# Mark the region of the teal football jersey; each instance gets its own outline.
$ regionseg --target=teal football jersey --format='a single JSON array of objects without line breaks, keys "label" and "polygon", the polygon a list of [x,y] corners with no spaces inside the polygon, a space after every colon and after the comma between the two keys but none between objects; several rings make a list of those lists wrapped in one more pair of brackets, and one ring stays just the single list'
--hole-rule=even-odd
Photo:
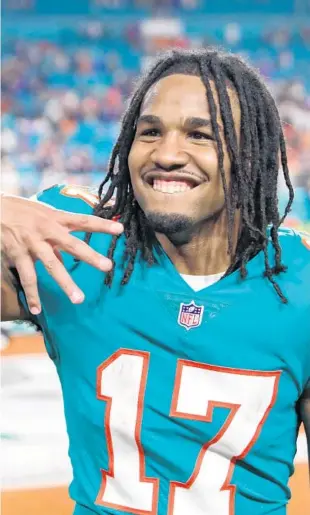
[{"label": "teal football jersey", "polygon": [[[74,306],[39,262],[37,269],[42,312],[36,319],[43,331],[47,350],[57,369],[63,394],[65,415],[70,444],[69,449],[74,478],[70,488],[70,495],[76,503],[75,515],[103,514],[174,515],[285,515],[290,493],[287,484],[293,468],[297,434],[300,422],[296,405],[310,379],[310,263],[309,240],[290,229],[280,229],[280,241],[287,270],[276,280],[290,302],[282,303],[268,280],[263,277],[264,257],[261,252],[248,263],[248,277],[241,281],[238,271],[197,293],[184,281],[164,252],[158,254],[156,264],[150,267],[138,256],[130,282],[122,287],[124,236],[120,237],[115,252],[115,275],[112,287],[104,286],[104,273],[81,262],[72,272],[73,279],[86,295],[84,303]],[[94,195],[80,188],[56,186],[40,195],[38,199],[59,209],[91,215]],[[93,234],[90,243],[93,248],[106,256],[111,240],[111,235]],[[70,271],[74,263],[72,256],[64,255],[65,266]],[[21,300],[26,308],[24,293],[20,292]]]}]

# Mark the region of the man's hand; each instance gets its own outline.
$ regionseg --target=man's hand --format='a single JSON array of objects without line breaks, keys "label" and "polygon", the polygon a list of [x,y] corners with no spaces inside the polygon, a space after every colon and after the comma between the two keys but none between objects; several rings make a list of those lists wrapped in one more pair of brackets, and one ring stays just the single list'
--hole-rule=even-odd
[{"label": "man's hand", "polygon": [[41,307],[38,291],[36,273],[34,264],[36,260],[40,260],[46,269],[68,296],[73,303],[81,303],[84,299],[84,294],[73,281],[63,265],[59,251],[64,251],[85,262],[105,272],[110,271],[113,262],[95,251],[84,242],[71,235],[71,231],[99,232],[117,235],[123,231],[123,226],[119,223],[89,215],[75,214],[59,210],[42,203],[3,194],[1,198],[2,217],[1,221],[2,235],[2,250],[10,266],[17,269],[27,300],[31,313],[36,315],[40,313]]}]

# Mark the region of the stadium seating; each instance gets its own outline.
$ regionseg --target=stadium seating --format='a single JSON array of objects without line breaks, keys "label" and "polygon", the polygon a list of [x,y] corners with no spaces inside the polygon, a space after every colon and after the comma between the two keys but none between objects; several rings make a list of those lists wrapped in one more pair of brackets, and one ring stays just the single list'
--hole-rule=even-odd
[{"label": "stadium seating", "polygon": [[[224,24],[217,15],[215,22],[211,14],[216,11],[227,12],[233,7],[235,13],[244,10],[244,0],[221,0],[213,3],[195,2],[196,8],[204,10],[205,16],[194,15],[182,16],[182,12],[189,12],[191,2],[181,2],[179,34],[173,38],[145,37],[142,24],[137,16],[133,16],[132,2],[120,2],[117,18],[105,16],[101,18],[76,22],[60,19],[58,23],[39,22],[29,19],[15,23],[9,18],[4,20],[3,30],[2,95],[3,124],[2,128],[3,188],[27,195],[40,188],[61,180],[82,183],[99,183],[106,170],[108,159],[118,131],[119,122],[134,79],[146,62],[146,56],[150,57],[163,47],[171,45],[186,47],[209,45],[220,45],[242,54],[253,62],[272,83],[273,91],[284,106],[285,121],[294,124],[296,119],[300,122],[303,118],[295,113],[310,107],[310,28],[303,24],[267,23],[252,19],[239,23],[225,19]],[[294,131],[293,145],[298,157],[294,163],[296,174],[304,176],[303,164],[309,139],[309,122]],[[290,13],[291,0],[281,2],[281,12]],[[279,3],[266,0],[264,7],[272,12]],[[136,2],[137,12],[145,12],[144,2]],[[180,6],[180,2],[168,2],[172,17],[175,5]],[[251,4],[254,12],[261,2],[257,0]],[[293,112],[287,109],[287,102],[295,104]],[[310,190],[308,185],[302,187],[304,192]]]}]

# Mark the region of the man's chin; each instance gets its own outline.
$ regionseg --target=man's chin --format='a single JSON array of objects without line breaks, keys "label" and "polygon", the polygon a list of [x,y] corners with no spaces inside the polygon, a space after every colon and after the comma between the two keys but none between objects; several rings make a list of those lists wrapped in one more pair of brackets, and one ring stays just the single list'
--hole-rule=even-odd
[{"label": "man's chin", "polygon": [[175,213],[165,213],[153,211],[146,211],[145,213],[149,226],[157,233],[165,234],[167,236],[176,236],[177,234],[181,234],[190,233],[193,229],[195,223],[193,219],[183,214]]}]

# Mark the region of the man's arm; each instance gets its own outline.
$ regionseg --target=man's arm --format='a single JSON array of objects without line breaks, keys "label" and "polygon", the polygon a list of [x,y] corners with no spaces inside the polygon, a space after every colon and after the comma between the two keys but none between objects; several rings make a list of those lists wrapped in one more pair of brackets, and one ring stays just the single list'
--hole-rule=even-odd
[{"label": "man's arm", "polygon": [[300,401],[300,411],[302,422],[303,422],[306,434],[308,449],[308,451],[309,475],[310,473],[310,384],[303,393],[302,397]]}]

